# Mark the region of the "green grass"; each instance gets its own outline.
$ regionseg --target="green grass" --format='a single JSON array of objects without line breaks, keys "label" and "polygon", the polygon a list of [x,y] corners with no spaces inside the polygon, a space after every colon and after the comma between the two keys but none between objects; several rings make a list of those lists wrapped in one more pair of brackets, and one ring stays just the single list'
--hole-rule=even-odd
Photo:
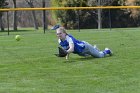
[{"label": "green grass", "polygon": [[[81,40],[85,40],[92,44],[96,44],[102,51],[106,46],[113,50],[114,55],[110,57],[100,58],[94,58],[90,57],[88,58],[80,57],[71,53],[70,58],[68,62],[63,58],[59,58],[53,55],[53,54],[57,52],[57,48],[58,44],[57,42],[57,38],[54,31],[47,31],[46,34],[43,34],[43,31],[28,31],[10,32],[9,37],[6,32],[0,32],[0,93],[140,93],[140,33],[139,28],[128,29],[111,29],[113,30],[104,29],[100,31],[94,29],[86,30],[81,30],[81,32],[70,30],[69,33]],[[17,42],[14,38],[16,34],[20,34],[22,36],[21,41]]]}]

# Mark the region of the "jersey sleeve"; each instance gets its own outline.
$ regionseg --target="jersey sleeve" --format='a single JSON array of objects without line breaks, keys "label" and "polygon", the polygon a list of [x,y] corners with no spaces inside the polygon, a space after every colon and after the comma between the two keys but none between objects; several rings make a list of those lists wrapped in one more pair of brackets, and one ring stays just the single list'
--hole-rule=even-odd
[{"label": "jersey sleeve", "polygon": [[72,38],[67,35],[66,38],[67,42],[70,44],[74,44],[73,40],[72,39]]},{"label": "jersey sleeve", "polygon": [[59,38],[58,41],[59,45],[61,41]]}]

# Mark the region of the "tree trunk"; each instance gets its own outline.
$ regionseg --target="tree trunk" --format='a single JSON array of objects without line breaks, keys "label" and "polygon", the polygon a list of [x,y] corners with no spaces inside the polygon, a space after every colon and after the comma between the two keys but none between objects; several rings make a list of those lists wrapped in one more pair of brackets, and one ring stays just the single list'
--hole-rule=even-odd
[{"label": "tree trunk", "polygon": [[[38,25],[35,13],[35,11],[32,11],[32,14],[34,22],[34,26],[37,31],[38,29]],[[33,7],[32,6],[32,8],[33,8]]]},{"label": "tree trunk", "polygon": [[[101,18],[102,9],[98,9],[98,29],[101,29],[102,27],[102,16]],[[101,0],[98,0],[98,6],[101,6]]]},{"label": "tree trunk", "polygon": [[[32,11],[32,13],[34,24],[35,29],[38,30],[38,23],[36,17],[35,11]],[[30,1],[26,0],[25,0],[31,8],[34,8],[33,1],[31,0]]]},{"label": "tree trunk", "polygon": [[[17,11],[14,11],[13,16],[13,23],[14,21],[13,26],[13,30],[17,30]],[[13,0],[13,5],[15,9],[16,7],[16,0]]]},{"label": "tree trunk", "polygon": [[4,31],[4,26],[2,16],[2,12],[0,12],[0,23],[1,31]]}]

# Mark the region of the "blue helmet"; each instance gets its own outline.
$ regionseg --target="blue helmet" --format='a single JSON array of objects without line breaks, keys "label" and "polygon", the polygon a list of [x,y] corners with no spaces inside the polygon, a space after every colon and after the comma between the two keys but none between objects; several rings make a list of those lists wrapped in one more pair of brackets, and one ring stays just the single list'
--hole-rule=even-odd
[{"label": "blue helmet", "polygon": [[61,25],[56,25],[52,27],[51,30],[55,30],[59,28],[60,26]]}]

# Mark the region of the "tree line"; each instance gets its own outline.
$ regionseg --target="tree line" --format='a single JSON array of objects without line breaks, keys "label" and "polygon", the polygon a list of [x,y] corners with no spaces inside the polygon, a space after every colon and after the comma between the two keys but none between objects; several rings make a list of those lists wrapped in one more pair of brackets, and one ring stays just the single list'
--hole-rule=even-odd
[{"label": "tree line", "polygon": [[[43,25],[46,30],[48,26],[48,20],[47,20],[49,16],[49,11],[8,11],[9,21],[9,26],[14,29],[12,30],[17,30],[19,26],[20,27],[34,27],[37,31],[41,25],[42,28],[43,27]],[[28,7],[32,8],[37,7],[49,7],[50,5],[50,0],[3,0],[2,4],[0,6],[0,8],[20,8],[18,7],[22,8],[23,6],[23,8]],[[7,19],[6,17],[7,13],[5,12],[0,12],[1,16],[0,17],[1,21],[0,24],[1,22],[0,28],[1,26],[1,31],[4,31],[4,27],[5,29],[7,26]],[[4,3],[8,3],[7,4],[6,6],[3,5]],[[46,20],[45,22],[43,21]]]},{"label": "tree line", "polygon": [[[95,10],[69,10],[45,11],[12,11],[8,12],[9,18],[9,26],[14,29],[12,30],[17,30],[19,26],[20,27],[34,27],[36,30],[40,28],[38,27],[43,27],[46,29],[48,29],[48,25],[51,25],[60,24],[69,29],[74,29],[78,27],[78,26],[81,28],[98,28],[99,26],[102,28],[107,28],[112,27],[116,28],[121,27],[136,27],[140,26],[140,13],[139,9],[97,9]],[[109,6],[136,5],[140,5],[140,1],[138,0],[1,0],[0,3],[0,8],[9,8],[28,7],[32,7],[30,8],[39,7],[81,7],[100,6]],[[1,31],[4,31],[4,27],[5,29],[7,26],[7,19],[6,17],[7,13],[5,12],[0,12],[0,25]]]},{"label": "tree line", "polygon": [[[62,21],[61,22],[65,27],[70,28],[77,28],[77,27],[79,24],[80,28],[98,28],[99,25],[102,25],[99,27],[103,28],[107,28],[111,27],[115,28],[128,27],[136,27],[140,26],[140,13],[139,9],[98,9],[94,10],[82,10],[76,11],[78,10],[60,11],[56,11],[55,13],[57,17],[58,18]],[[54,3],[55,5],[67,7],[81,7],[81,6],[85,7],[94,6],[129,6],[134,5],[139,6],[140,4],[140,0],[55,0]],[[80,22],[76,21],[80,19]]]}]

